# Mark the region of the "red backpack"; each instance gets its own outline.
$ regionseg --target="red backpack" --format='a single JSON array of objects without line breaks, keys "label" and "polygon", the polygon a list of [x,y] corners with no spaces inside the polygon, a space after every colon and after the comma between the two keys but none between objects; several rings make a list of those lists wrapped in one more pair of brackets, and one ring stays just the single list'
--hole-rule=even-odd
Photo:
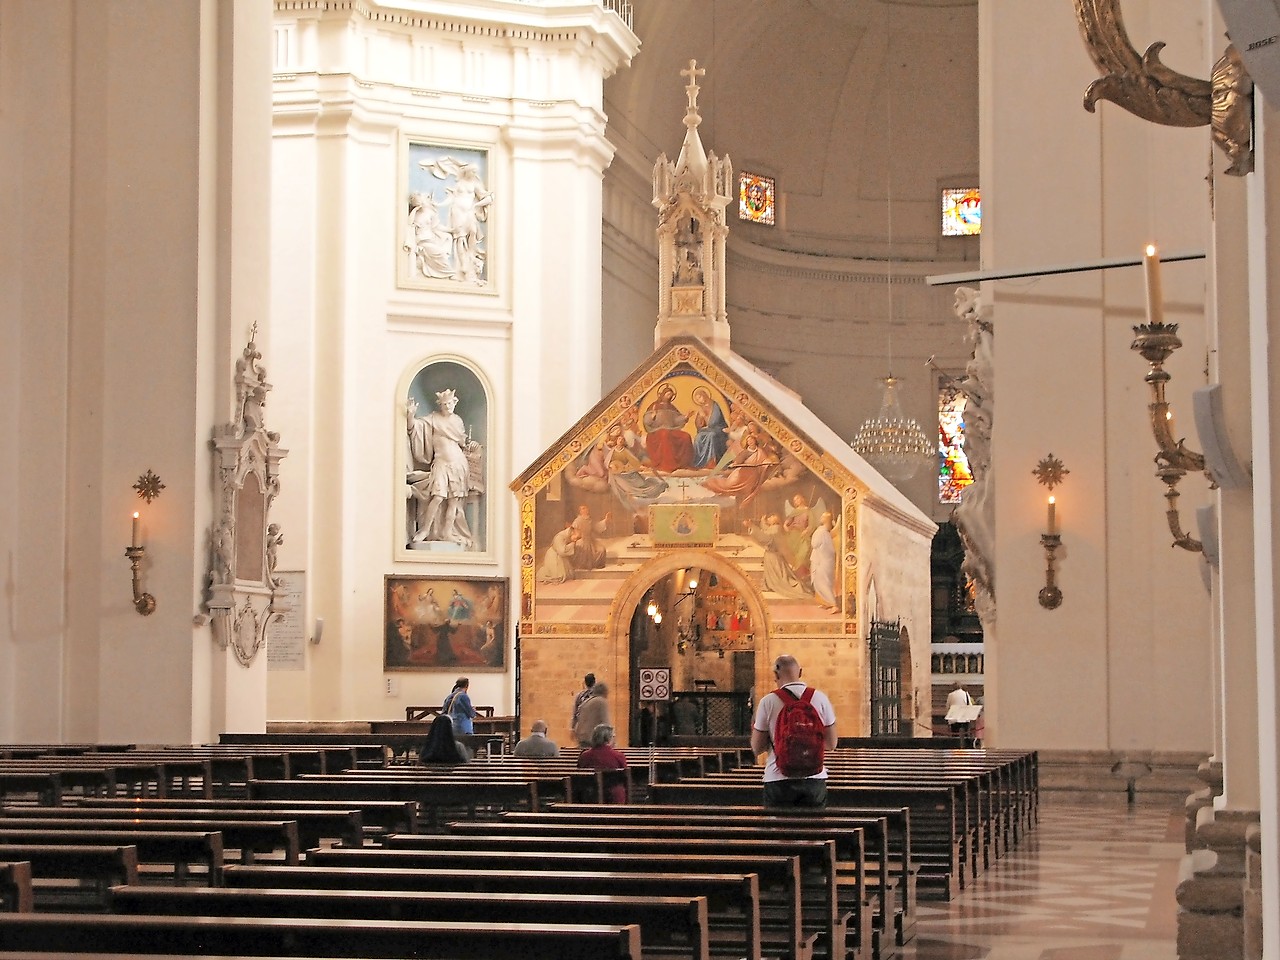
[{"label": "red backpack", "polygon": [[786,778],[807,778],[820,772],[824,765],[825,741],[825,725],[811,701],[815,690],[808,686],[800,697],[785,687],[780,687],[774,692],[784,702],[774,727],[773,744],[776,766]]}]

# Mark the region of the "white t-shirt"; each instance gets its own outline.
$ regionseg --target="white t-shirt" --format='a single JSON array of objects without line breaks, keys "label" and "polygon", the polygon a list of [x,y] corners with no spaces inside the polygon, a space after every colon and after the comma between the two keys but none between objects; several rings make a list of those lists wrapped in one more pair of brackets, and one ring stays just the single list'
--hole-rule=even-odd
[{"label": "white t-shirt", "polygon": [[[762,698],[758,706],[753,726],[755,730],[769,733],[770,745],[763,779],[764,783],[788,779],[777,768],[775,755],[772,747],[773,735],[777,717],[783,707],[783,700],[772,691]],[[829,727],[834,725],[836,721],[834,710],[827,696],[819,690],[815,689],[811,702],[825,726]],[[802,696],[807,686],[802,680],[784,685],[798,696]],[[825,767],[810,778],[825,779],[829,776]]]},{"label": "white t-shirt", "polygon": [[958,688],[952,690],[948,695],[947,702],[948,712],[952,707],[961,706],[966,706],[972,704],[972,699],[966,690]]}]

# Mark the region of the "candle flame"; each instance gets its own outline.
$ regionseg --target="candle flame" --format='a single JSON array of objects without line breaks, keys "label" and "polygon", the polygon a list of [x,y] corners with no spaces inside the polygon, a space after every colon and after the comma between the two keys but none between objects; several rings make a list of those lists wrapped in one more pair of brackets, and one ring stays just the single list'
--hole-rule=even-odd
[{"label": "candle flame", "polygon": [[133,514],[133,519],[138,519],[140,515],[139,516],[139,512],[135,511]]},{"label": "candle flame", "polygon": [[1053,495],[1049,496],[1048,501],[1050,504],[1054,504],[1056,502],[1056,498]]},{"label": "candle flame", "polygon": [[1148,257],[1156,255],[1157,251],[1157,247],[1151,243],[1146,246],[1146,254]]}]

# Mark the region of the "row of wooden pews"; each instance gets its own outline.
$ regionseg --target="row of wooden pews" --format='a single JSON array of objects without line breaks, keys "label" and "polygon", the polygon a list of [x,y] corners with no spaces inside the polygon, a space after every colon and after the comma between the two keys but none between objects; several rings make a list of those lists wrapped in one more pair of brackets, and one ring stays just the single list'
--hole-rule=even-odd
[{"label": "row of wooden pews", "polygon": [[[836,751],[830,758],[832,804],[824,811],[762,809],[759,776],[740,749],[686,748],[630,751],[630,769],[616,772],[637,802],[617,807],[601,803],[608,778],[576,767],[575,755],[535,762],[497,757],[452,767],[380,766],[365,760],[261,765],[271,775],[208,791],[199,776],[182,792],[175,775],[139,797],[124,788],[71,791],[53,807],[10,802],[0,812],[0,831],[32,829],[44,840],[57,833],[97,837],[79,849],[124,857],[111,876],[80,874],[82,884],[102,894],[95,913],[66,913],[57,898],[44,898],[38,880],[48,864],[0,852],[0,941],[0,960],[6,951],[166,952],[179,955],[480,957],[504,951],[520,957],[634,957],[646,960],[709,960],[716,957],[801,960],[887,960],[913,935],[917,881],[924,894],[947,895],[1011,846],[1035,822],[1034,757],[974,751]],[[168,832],[218,833],[224,846],[215,868],[160,871],[120,836],[126,818],[136,842]],[[275,840],[260,839],[278,825],[287,825]]]}]

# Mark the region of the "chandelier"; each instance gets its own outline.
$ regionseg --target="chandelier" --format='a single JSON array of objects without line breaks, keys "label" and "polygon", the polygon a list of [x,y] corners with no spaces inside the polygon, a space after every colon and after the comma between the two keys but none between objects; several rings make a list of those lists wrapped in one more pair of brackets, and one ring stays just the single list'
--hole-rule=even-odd
[{"label": "chandelier", "polygon": [[890,374],[883,379],[884,393],[881,407],[877,415],[864,422],[851,444],[852,448],[880,473],[897,485],[912,478],[934,454],[933,444],[914,418],[904,417],[897,395],[898,379]]}]

